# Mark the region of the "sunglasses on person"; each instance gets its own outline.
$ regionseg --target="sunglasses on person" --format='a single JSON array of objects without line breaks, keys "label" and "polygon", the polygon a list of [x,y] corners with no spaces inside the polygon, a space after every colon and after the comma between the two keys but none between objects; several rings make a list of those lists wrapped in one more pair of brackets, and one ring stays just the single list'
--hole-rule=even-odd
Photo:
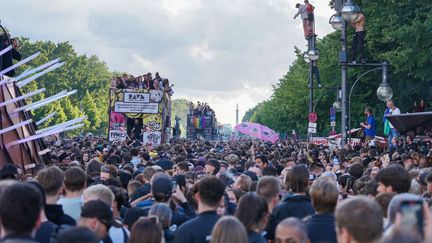
[{"label": "sunglasses on person", "polygon": [[156,215],[151,215],[149,216],[142,216],[137,220],[144,220],[146,219],[150,221],[155,224],[159,225],[160,224],[159,217]]},{"label": "sunglasses on person", "polygon": [[107,230],[106,231],[108,232],[111,226],[112,225],[105,220],[99,219],[97,219],[104,225],[105,225]]}]

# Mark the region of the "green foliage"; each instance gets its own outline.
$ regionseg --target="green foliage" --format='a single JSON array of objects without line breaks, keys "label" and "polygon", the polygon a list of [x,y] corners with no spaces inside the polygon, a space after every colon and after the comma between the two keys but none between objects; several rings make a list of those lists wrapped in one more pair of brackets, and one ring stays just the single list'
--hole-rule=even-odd
[{"label": "green foliage", "polygon": [[172,110],[171,123],[174,128],[175,124],[175,116],[177,116],[182,119],[179,122],[181,133],[181,137],[185,137],[186,135],[187,116],[188,112],[188,103],[189,101],[185,99],[174,99],[172,102]]},{"label": "green foliage", "polygon": [[69,42],[54,43],[50,41],[40,41],[32,42],[27,38],[22,37],[20,41],[22,55],[26,57],[38,51],[42,52],[38,57],[27,65],[23,65],[18,71],[18,74],[29,68],[34,68],[56,58],[60,58],[66,64],[62,67],[48,73],[34,81],[23,87],[23,93],[25,93],[42,88],[47,88],[44,93],[33,97],[32,100],[26,100],[30,103],[53,95],[63,90],[77,90],[76,94],[45,106],[35,110],[33,114],[36,121],[41,119],[50,113],[55,111],[59,113],[40,126],[46,127],[79,117],[85,114],[88,116],[88,121],[85,121],[85,128],[68,132],[68,135],[75,135],[84,130],[93,132],[97,134],[102,134],[106,133],[107,127],[107,120],[109,80],[111,73],[108,69],[105,63],[101,61],[95,56],[78,55]]},{"label": "green foliage", "polygon": [[[413,102],[423,98],[427,100],[431,100],[432,70],[430,66],[431,62],[432,44],[429,40],[432,35],[432,5],[414,0],[399,1],[393,0],[372,1],[360,0],[354,0],[362,9],[366,17],[366,26],[367,34],[366,39],[367,57],[369,62],[382,62],[387,59],[390,63],[389,78],[390,84],[394,91],[394,100],[402,112],[411,112],[413,108]],[[309,91],[307,86],[308,72],[308,65],[304,62],[300,50],[295,48],[297,58],[287,72],[273,88],[274,92],[270,99],[259,104],[247,112],[242,120],[262,123],[280,132],[288,132],[293,128],[305,134],[307,129],[308,99]],[[322,95],[322,97],[317,104],[316,111],[318,115],[318,135],[327,136],[330,129],[329,110],[336,98],[336,92],[329,92],[328,89],[340,86],[341,74],[338,58],[340,46],[340,32],[334,32],[317,41],[317,47],[320,51],[319,67],[323,88],[315,90],[315,100]],[[381,70],[365,75],[353,90],[351,101],[351,120],[352,127],[358,127],[360,122],[364,121],[364,108],[369,106],[374,109],[378,127],[378,134],[382,133],[382,115],[386,106],[376,98],[376,91],[382,79]],[[353,82],[363,73],[372,68],[366,67],[348,69],[348,93]],[[352,28],[348,28],[348,43],[351,43]],[[337,113],[337,130],[340,131],[340,113]]]}]

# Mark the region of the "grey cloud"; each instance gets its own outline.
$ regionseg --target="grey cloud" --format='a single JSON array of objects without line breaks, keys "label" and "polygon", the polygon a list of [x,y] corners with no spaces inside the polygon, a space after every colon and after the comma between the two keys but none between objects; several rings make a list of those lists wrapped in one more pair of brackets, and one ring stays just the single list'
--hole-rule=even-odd
[{"label": "grey cloud", "polygon": [[[178,96],[185,97],[197,97],[218,102],[226,102],[231,108],[233,100],[240,96],[249,98],[249,102],[259,102],[267,97],[258,93],[261,89],[266,96],[274,83],[285,74],[295,57],[294,44],[305,50],[306,43],[303,37],[300,20],[292,18],[295,13],[293,0],[210,0],[194,1],[178,11],[174,14],[166,9],[175,7],[169,4],[189,3],[172,1],[164,4],[163,1],[136,1],[76,0],[72,1],[62,0],[55,1],[43,0],[24,0],[20,1],[6,1],[1,8],[9,10],[2,13],[3,22],[12,32],[35,39],[41,39],[59,41],[71,41],[80,54],[85,53],[98,55],[114,70],[139,74],[158,71],[173,82]],[[323,35],[331,30],[325,17],[328,13],[324,11],[317,15],[317,32]],[[317,11],[322,11],[326,4],[316,1]],[[136,57],[145,59],[145,63],[138,62]],[[245,83],[255,89],[245,88]],[[147,68],[156,70],[142,70]]]}]

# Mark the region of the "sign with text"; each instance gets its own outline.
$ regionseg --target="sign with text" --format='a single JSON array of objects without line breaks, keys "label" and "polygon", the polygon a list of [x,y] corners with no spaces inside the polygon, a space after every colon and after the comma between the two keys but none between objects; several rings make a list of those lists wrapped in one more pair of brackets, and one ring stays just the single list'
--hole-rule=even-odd
[{"label": "sign with text", "polygon": [[316,133],[317,129],[317,123],[309,122],[308,127],[308,133],[312,133],[312,134]]},{"label": "sign with text", "polygon": [[129,92],[125,92],[124,95],[124,102],[127,103],[149,103],[150,101],[150,94],[148,93],[141,93]]},{"label": "sign with text", "polygon": [[313,137],[310,139],[310,143],[317,145],[327,145],[329,140],[327,138],[323,137]]},{"label": "sign with text", "polygon": [[159,104],[157,103],[147,103],[121,102],[115,102],[114,110],[115,112],[126,113],[142,113],[153,114],[157,114],[159,109]]},{"label": "sign with text", "polygon": [[330,107],[330,121],[336,121],[336,109],[334,107]]},{"label": "sign with text", "polygon": [[146,144],[157,145],[161,144],[162,134],[161,132],[144,132],[143,135],[143,143]]},{"label": "sign with text", "polygon": [[[135,138],[145,142],[145,144],[152,144],[154,147],[160,145],[164,139],[166,120],[170,120],[170,97],[161,90],[131,89],[110,89],[110,114],[114,114],[110,119],[109,133],[108,131],[109,141],[122,140],[130,137],[131,139]],[[134,122],[139,121],[139,126],[135,127]],[[134,130],[136,129],[140,129],[142,131]]]},{"label": "sign with text", "polygon": [[126,120],[125,116],[121,113],[114,112],[110,112],[109,134],[108,140],[111,141],[124,140],[127,138],[126,125]]}]

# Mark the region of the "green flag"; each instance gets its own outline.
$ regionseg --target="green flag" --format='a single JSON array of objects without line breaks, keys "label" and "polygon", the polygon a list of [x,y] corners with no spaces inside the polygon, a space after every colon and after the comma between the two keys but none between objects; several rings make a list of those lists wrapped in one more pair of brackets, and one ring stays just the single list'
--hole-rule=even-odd
[{"label": "green flag", "polygon": [[389,120],[386,120],[384,124],[384,135],[387,136],[389,135],[391,128],[390,129],[390,124]]}]

